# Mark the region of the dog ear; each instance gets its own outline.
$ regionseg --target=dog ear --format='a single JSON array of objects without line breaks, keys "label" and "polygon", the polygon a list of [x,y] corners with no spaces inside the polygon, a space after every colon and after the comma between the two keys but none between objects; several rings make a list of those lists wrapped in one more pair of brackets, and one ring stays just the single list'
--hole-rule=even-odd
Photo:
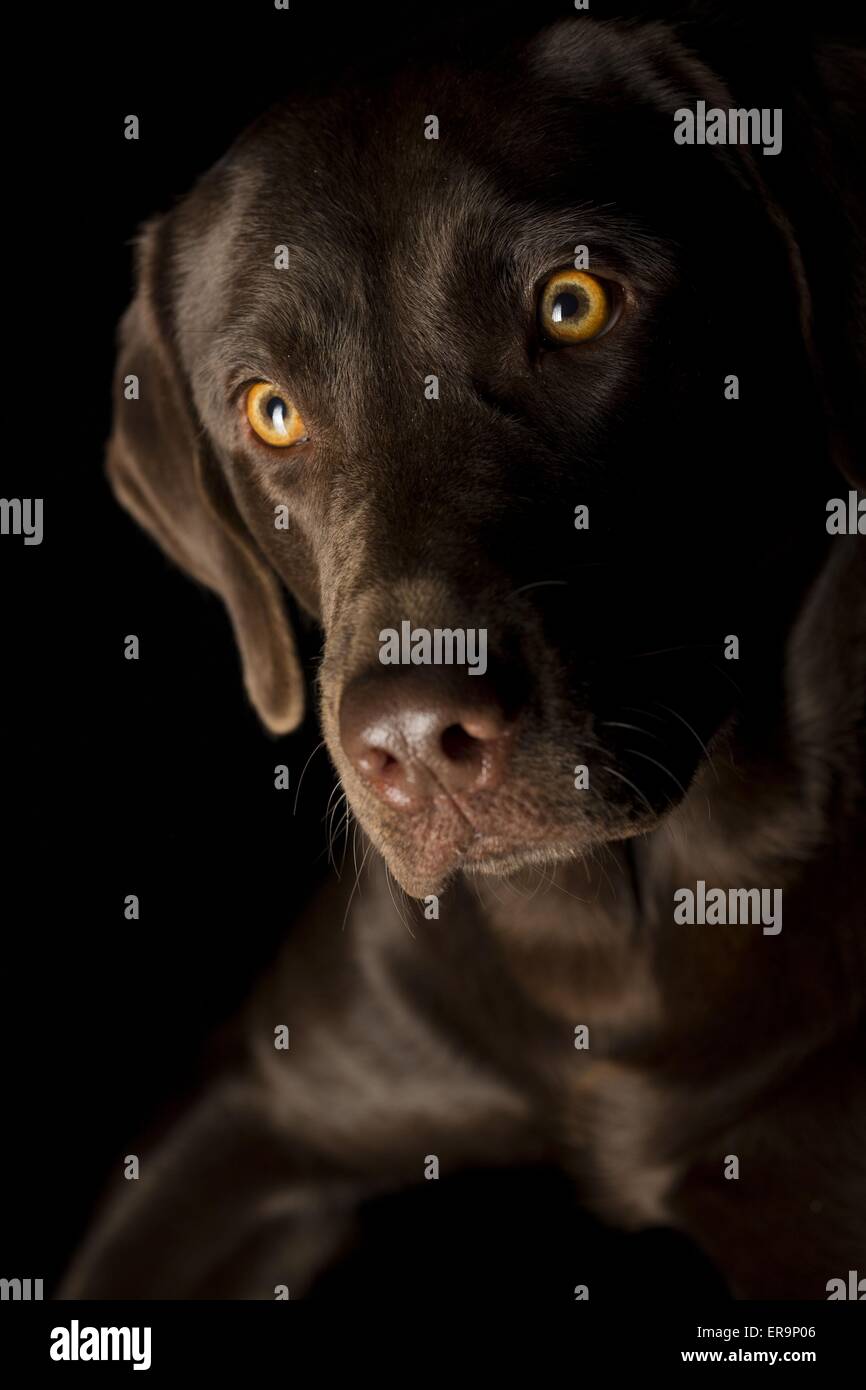
[{"label": "dog ear", "polygon": [[[839,272],[840,265],[861,262],[853,282],[858,284],[862,273],[862,249],[853,229],[858,224],[852,215],[849,227],[843,215],[826,219],[837,235],[826,245],[827,227],[819,233],[803,225],[809,209],[789,207],[771,188],[752,152],[736,147],[733,154],[760,200],[785,252],[792,287],[797,299],[802,338],[815,385],[823,403],[830,457],[838,470],[851,485],[862,490],[866,485],[866,417],[862,381],[866,369],[864,308]],[[820,190],[826,171],[810,170],[811,180],[804,170],[801,184]],[[817,196],[814,202],[821,206],[833,200]],[[719,157],[730,158],[728,150],[716,150]]]},{"label": "dog ear", "polygon": [[851,485],[866,492],[866,301],[866,239],[866,187],[862,159],[862,139],[866,113],[866,63],[859,48],[825,44],[815,49],[813,87],[801,98],[798,109],[810,113],[798,145],[804,146],[803,174],[795,186],[805,190],[798,210],[791,218],[799,232],[814,299],[814,333],[833,436],[834,457]]},{"label": "dog ear", "polygon": [[289,733],[302,721],[304,698],[303,678],[278,581],[241,520],[224,479],[214,467],[207,441],[197,422],[170,339],[170,331],[159,301],[160,224],[150,223],[139,244],[137,294],[122,321],[114,387],[114,417],[106,467],[115,496],[177,564],[224,599],[241,656],[246,690],[263,723],[274,733]]},{"label": "dog ear", "polygon": [[[862,387],[866,370],[866,299],[861,288],[866,274],[863,229],[866,224],[866,181],[862,173],[862,133],[866,112],[863,57],[854,48],[807,38],[780,43],[777,24],[762,17],[760,59],[756,42],[732,45],[736,60],[773,76],[767,84],[775,93],[771,104],[784,114],[786,134],[784,161],[765,157],[743,146],[715,146],[716,156],[737,161],[760,198],[784,246],[800,310],[801,329],[815,383],[823,400],[830,452],[834,465],[854,488],[866,489],[866,396]],[[749,99],[738,90],[743,74],[737,75],[737,96],[733,93],[734,74],[726,75],[724,86],[715,76],[699,84],[697,93],[714,106],[747,108],[759,106],[752,77],[744,81]],[[753,29],[754,15],[744,12],[738,23]]]},{"label": "dog ear", "polygon": [[[774,97],[789,129],[785,169],[746,146],[711,146],[716,157],[737,170],[760,200],[785,252],[791,285],[799,306],[800,329],[815,385],[823,403],[830,457],[838,470],[854,488],[866,489],[866,398],[862,387],[866,365],[866,303],[860,290],[866,270],[862,229],[866,222],[866,182],[859,171],[866,102],[862,84],[863,67],[853,51],[819,46],[808,63],[801,59],[790,74],[782,63],[783,97]],[[735,95],[727,83],[706,69],[694,86],[694,97],[720,108],[754,107],[758,102]],[[765,58],[768,72],[779,59],[775,46]],[[698,66],[691,54],[686,60],[693,72]],[[777,43],[774,29],[769,42]]]}]

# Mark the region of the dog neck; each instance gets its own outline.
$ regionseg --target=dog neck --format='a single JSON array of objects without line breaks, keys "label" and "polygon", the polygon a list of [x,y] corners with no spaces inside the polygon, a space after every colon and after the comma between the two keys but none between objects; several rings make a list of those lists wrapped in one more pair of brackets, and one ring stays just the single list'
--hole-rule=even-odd
[{"label": "dog neck", "polygon": [[[476,879],[478,897],[520,986],[546,1010],[575,1024],[589,1024],[599,1053],[624,1059],[700,1056],[728,1071],[739,1054],[766,1058],[762,1071],[811,1050],[850,1023],[866,993],[866,973],[855,868],[866,840],[866,806],[862,692],[866,675],[866,625],[863,612],[864,556],[856,538],[839,538],[788,639],[784,678],[775,710],[761,712],[759,737],[745,717],[720,731],[684,802],[653,832],[554,869],[547,880],[506,884]],[[772,935],[758,922],[679,924],[674,920],[675,893],[683,891],[754,889],[779,892],[780,920]],[[737,1030],[735,1021],[749,1013],[750,1027]]]}]

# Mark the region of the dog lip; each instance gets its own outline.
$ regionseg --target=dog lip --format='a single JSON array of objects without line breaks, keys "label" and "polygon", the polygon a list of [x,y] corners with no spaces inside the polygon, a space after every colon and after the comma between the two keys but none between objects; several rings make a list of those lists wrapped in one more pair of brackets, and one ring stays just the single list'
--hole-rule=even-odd
[{"label": "dog lip", "polygon": [[534,835],[528,836],[479,831],[470,838],[460,834],[438,845],[432,853],[429,845],[422,872],[427,871],[437,878],[450,878],[462,869],[495,869],[505,864],[513,865],[525,856],[551,841],[545,836]]},{"label": "dog lip", "polygon": [[456,867],[481,868],[493,868],[504,863],[513,863],[527,853],[546,842],[540,837],[512,839],[499,835],[478,835],[469,846],[460,853]]},{"label": "dog lip", "polygon": [[529,843],[524,841],[516,842],[505,840],[502,836],[490,835],[478,836],[461,854],[461,859],[465,861],[486,860],[492,858],[503,857],[529,847]]},{"label": "dog lip", "polygon": [[532,842],[521,840],[515,841],[498,836],[478,834],[468,845],[465,841],[456,840],[439,847],[439,853],[428,855],[423,865],[413,865],[412,879],[415,885],[424,884],[423,892],[416,892],[416,896],[423,896],[430,892],[434,892],[463,868],[474,869],[492,868],[513,859],[532,847]]}]

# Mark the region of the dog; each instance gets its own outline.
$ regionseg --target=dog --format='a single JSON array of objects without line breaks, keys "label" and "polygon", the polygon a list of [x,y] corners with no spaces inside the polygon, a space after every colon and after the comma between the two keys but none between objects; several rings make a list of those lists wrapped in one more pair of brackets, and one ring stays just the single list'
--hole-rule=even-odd
[{"label": "dog", "polygon": [[[866,1251],[866,867],[866,561],[860,495],[866,483],[864,197],[854,158],[863,106],[862,59],[853,49],[805,40],[790,74],[775,63],[769,100],[754,75],[715,65],[712,36],[665,21],[620,22],[580,13],[527,35],[478,35],[306,85],[255,123],[173,210],[148,224],[138,244],[137,293],[121,327],[108,472],[117,498],[178,565],[225,600],[251,701],[270,733],[288,736],[302,720],[306,684],[287,616],[285,590],[324,634],[316,687],[323,735],[363,839],[357,876],[329,883],[298,923],[242,1019],[243,1054],[151,1151],[137,1183],[118,1180],[60,1289],[61,1298],[267,1298],[304,1295],[350,1245],[363,1201],[463,1167],[555,1163],[574,1180],[586,1208],[628,1230],[664,1223],[696,1240],[738,1298],[822,1298]],[[781,109],[780,148],[674,139],[699,101],[705,110]]]}]

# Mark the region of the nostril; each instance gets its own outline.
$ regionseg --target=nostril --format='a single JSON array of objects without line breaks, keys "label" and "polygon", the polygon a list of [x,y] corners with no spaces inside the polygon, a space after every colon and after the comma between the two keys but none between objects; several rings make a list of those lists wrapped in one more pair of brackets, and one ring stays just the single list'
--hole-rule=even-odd
[{"label": "nostril", "polygon": [[356,761],[356,765],[361,772],[368,776],[382,777],[387,775],[395,768],[399,768],[399,761],[384,748],[368,745],[361,752]]},{"label": "nostril", "polygon": [[495,689],[488,682],[468,681],[457,672],[413,673],[384,678],[378,673],[358,677],[343,693],[340,714],[340,735],[344,750],[352,765],[373,792],[392,806],[405,810],[431,803],[442,796],[494,790],[506,777],[517,721],[502,704]]},{"label": "nostril", "polygon": [[443,731],[440,740],[440,744],[443,754],[451,763],[467,763],[475,761],[479,758],[481,751],[481,739],[462,724],[452,724]]},{"label": "nostril", "polygon": [[469,738],[482,743],[489,742],[497,739],[506,731],[508,723],[504,714],[498,707],[491,707],[462,715],[459,726]]}]

